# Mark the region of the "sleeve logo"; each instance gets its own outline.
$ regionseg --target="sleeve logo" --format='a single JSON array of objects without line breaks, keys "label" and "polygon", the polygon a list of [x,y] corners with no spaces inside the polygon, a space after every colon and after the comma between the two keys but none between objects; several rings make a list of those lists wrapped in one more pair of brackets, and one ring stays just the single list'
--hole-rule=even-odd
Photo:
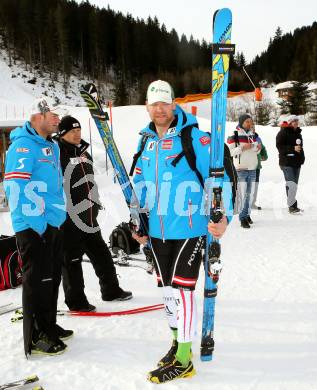
[{"label": "sleeve logo", "polygon": [[203,146],[210,144],[210,138],[208,136],[204,136],[199,139],[199,140]]},{"label": "sleeve logo", "polygon": [[22,148],[24,147],[20,148],[17,148],[16,151],[18,153],[29,153],[30,150],[27,148]]},{"label": "sleeve logo", "polygon": [[140,175],[142,174],[142,172],[141,168],[137,167],[135,169],[135,174]]},{"label": "sleeve logo", "polygon": [[18,160],[18,161],[20,165],[15,169],[19,170],[24,168],[25,166],[24,167],[24,162],[22,162],[28,158],[21,158],[19,159]]}]

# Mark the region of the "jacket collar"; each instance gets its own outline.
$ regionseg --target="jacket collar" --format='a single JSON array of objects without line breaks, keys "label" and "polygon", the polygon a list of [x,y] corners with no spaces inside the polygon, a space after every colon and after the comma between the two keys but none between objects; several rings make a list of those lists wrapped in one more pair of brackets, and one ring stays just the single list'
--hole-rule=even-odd
[{"label": "jacket collar", "polygon": [[[176,109],[174,111],[174,119],[169,128],[164,138],[167,138],[171,136],[179,135],[182,130],[186,127],[190,126],[194,126],[199,127],[196,118],[191,114],[185,112],[180,106],[176,105]],[[150,122],[147,127],[140,131],[140,135],[146,134],[153,138],[158,136],[153,122]]]},{"label": "jacket collar", "polygon": [[89,145],[89,143],[88,143],[82,139],[79,145],[75,145],[68,142],[61,138],[58,139],[59,144],[65,148],[70,154],[77,156],[82,154],[88,149]]},{"label": "jacket collar", "polygon": [[50,136],[46,139],[40,136],[36,131],[31,125],[31,124],[28,120],[22,127],[18,127],[11,132],[10,135],[10,139],[12,142],[20,138],[24,138],[31,139],[36,142],[47,147],[48,147],[48,143],[49,141],[49,146],[52,146],[50,144],[54,142]]}]

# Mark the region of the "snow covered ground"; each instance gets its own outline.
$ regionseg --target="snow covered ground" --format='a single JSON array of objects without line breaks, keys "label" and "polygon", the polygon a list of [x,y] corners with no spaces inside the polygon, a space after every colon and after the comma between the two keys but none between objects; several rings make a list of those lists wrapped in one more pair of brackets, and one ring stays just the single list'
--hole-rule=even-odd
[{"label": "snow covered ground", "polygon": [[[193,349],[197,375],[190,379],[180,380],[164,385],[164,389],[203,390],[315,390],[317,386],[317,238],[317,186],[315,153],[317,149],[317,127],[304,128],[303,133],[306,161],[301,174],[298,196],[299,206],[305,209],[304,214],[295,216],[287,213],[282,175],[278,165],[275,137],[278,128],[258,126],[258,130],[268,150],[269,158],[263,165],[258,203],[264,209],[252,213],[254,224],[250,230],[241,229],[236,217],[223,240],[222,260],[224,267],[219,284],[219,293],[217,298],[215,335],[216,345],[213,361],[203,363],[199,361],[200,321]],[[31,357],[27,361],[23,355],[22,323],[10,324],[10,314],[0,316],[0,384],[35,372],[40,377],[42,386],[47,390],[64,389],[136,390],[151,389],[157,385],[145,381],[147,371],[153,369],[159,358],[169,349],[171,338],[163,310],[125,317],[95,318],[61,317],[59,323],[66,328],[74,329],[75,337],[67,342],[68,352],[58,357]],[[105,208],[100,214],[99,221],[106,239],[115,225],[129,217],[118,183],[113,183],[110,166],[107,174],[105,167],[105,153],[98,135],[85,108],[70,108],[70,113],[79,119],[84,129],[84,138],[89,141],[89,124],[92,130],[92,150],[95,162],[97,179]],[[84,263],[84,269],[87,295],[90,301],[103,311],[126,309],[158,303],[162,301],[153,276],[138,268],[117,268],[122,287],[133,291],[134,299],[127,302],[108,303],[101,301],[97,279],[90,264]],[[149,121],[144,106],[116,107],[113,113],[114,134],[126,166],[130,166],[138,137],[138,131]],[[21,302],[21,289],[0,292],[0,305]],[[9,213],[0,213],[0,234],[12,234]],[[199,319],[202,312],[203,280],[201,276],[197,288]],[[208,130],[208,119],[199,118],[200,128]],[[59,299],[59,307],[65,309],[62,288]],[[227,123],[227,132],[233,131],[234,123]]]},{"label": "snow covered ground", "polygon": [[[69,85],[66,95],[63,85],[63,78],[59,74],[58,81],[53,82],[49,73],[40,74],[40,71],[35,69],[30,70],[25,68],[25,64],[18,60],[10,66],[7,51],[0,48],[0,72],[1,76],[0,85],[0,120],[26,118],[28,114],[28,109],[33,99],[44,95],[50,97],[63,104],[69,104],[73,106],[82,105],[82,100],[78,92],[78,88],[82,85],[92,80],[83,79],[72,74],[69,81]],[[113,85],[109,83],[102,86],[109,99],[113,97]]]}]

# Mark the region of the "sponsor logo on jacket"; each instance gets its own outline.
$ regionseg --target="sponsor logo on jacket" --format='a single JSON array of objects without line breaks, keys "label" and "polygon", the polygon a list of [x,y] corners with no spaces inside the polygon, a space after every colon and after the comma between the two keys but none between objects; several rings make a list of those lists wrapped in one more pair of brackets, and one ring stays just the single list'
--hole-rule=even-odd
[{"label": "sponsor logo on jacket", "polygon": [[152,141],[148,144],[147,151],[151,151],[154,150],[155,145],[155,141]]},{"label": "sponsor logo on jacket", "polygon": [[175,134],[176,132],[176,127],[171,127],[173,128],[169,128],[167,132],[168,135]]},{"label": "sponsor logo on jacket", "polygon": [[171,150],[173,146],[173,140],[171,139],[165,139],[162,141],[162,145],[161,149],[164,150]]},{"label": "sponsor logo on jacket", "polygon": [[23,161],[28,159],[26,158],[21,158],[19,159],[18,160],[18,161],[20,165],[17,167],[15,168],[18,170],[23,169],[25,166]]},{"label": "sponsor logo on jacket", "polygon": [[208,136],[204,136],[199,139],[200,141],[203,146],[210,144],[210,138]]},{"label": "sponsor logo on jacket", "polygon": [[52,149],[48,147],[46,148],[42,148],[42,152],[44,155],[45,156],[52,156],[53,154]]},{"label": "sponsor logo on jacket", "polygon": [[30,149],[21,147],[22,148],[17,148],[16,151],[18,153],[29,153],[30,151]]},{"label": "sponsor logo on jacket", "polygon": [[87,157],[83,156],[78,157],[70,158],[70,161],[72,165],[76,165],[80,163],[85,163],[87,161]]}]

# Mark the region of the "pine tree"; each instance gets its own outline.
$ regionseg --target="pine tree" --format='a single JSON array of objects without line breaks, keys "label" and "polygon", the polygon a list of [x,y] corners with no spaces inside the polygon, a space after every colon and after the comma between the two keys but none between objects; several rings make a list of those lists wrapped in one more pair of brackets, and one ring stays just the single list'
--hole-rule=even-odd
[{"label": "pine tree", "polygon": [[290,114],[290,106],[289,101],[284,99],[280,99],[277,103],[279,107],[279,114],[281,115]]},{"label": "pine tree", "polygon": [[282,31],[282,29],[278,26],[275,32],[275,34],[273,40],[273,41],[280,40],[283,34]]},{"label": "pine tree", "polygon": [[293,87],[290,95],[288,101],[290,114],[298,115],[302,115],[306,114],[308,106],[308,100],[310,96],[308,89],[308,87],[306,83],[295,81],[297,82],[293,82]]},{"label": "pine tree", "polygon": [[270,122],[270,117],[271,109],[270,105],[263,101],[262,100],[256,107],[256,123],[262,125],[268,125]]},{"label": "pine tree", "polygon": [[246,66],[246,60],[244,55],[243,52],[238,52],[235,57],[235,62],[237,66],[237,67],[241,68],[241,69]]},{"label": "pine tree", "polygon": [[114,104],[117,106],[121,106],[129,104],[129,95],[126,81],[123,76],[122,72],[119,72],[115,86],[115,90],[114,91],[115,95],[115,99]]},{"label": "pine tree", "polygon": [[311,92],[311,98],[309,104],[309,125],[317,125],[317,90],[315,90]]}]

